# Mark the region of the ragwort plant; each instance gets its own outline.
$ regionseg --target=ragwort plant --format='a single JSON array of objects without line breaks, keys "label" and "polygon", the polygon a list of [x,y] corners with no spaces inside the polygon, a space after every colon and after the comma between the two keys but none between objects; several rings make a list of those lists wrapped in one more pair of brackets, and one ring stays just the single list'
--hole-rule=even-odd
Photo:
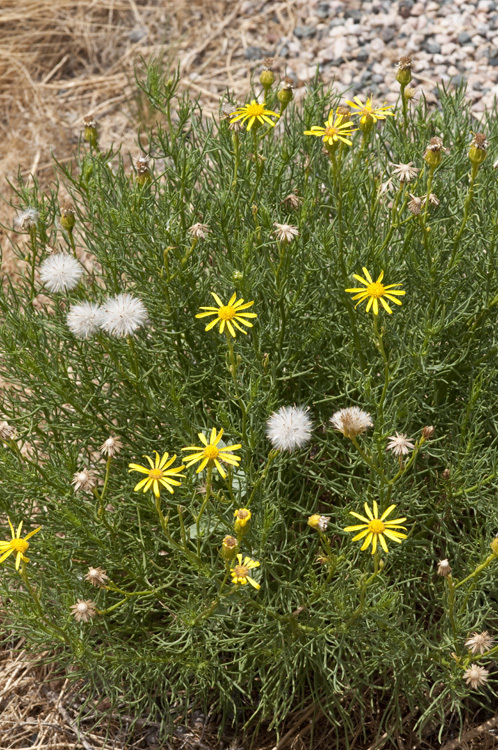
[{"label": "ragwort plant", "polygon": [[147,709],[169,732],[171,719],[194,706],[206,707],[219,723],[254,729],[261,722],[278,731],[290,711],[311,705],[330,722],[336,747],[346,748],[359,728],[366,741],[373,710],[378,733],[394,738],[409,713],[418,734],[443,733],[450,720],[491,710],[495,685],[497,540],[496,307],[496,111],[475,122],[462,90],[440,92],[439,107],[409,101],[410,63],[400,62],[401,102],[394,108],[373,101],[368,92],[346,103],[315,82],[297,107],[289,80],[275,88],[269,65],[243,107],[224,102],[218,119],[204,116],[199,103],[179,93],[177,76],[166,80],[153,65],[139,85],[158,115],[133,164],[115,149],[101,150],[96,120],[89,116],[75,165],[58,167],[72,203],[59,206],[57,183],[46,193],[19,181],[15,250],[24,264],[19,277],[2,279],[0,347],[3,529],[1,579],[5,625],[70,668],[88,695],[104,692],[114,706],[129,701],[137,715]]}]

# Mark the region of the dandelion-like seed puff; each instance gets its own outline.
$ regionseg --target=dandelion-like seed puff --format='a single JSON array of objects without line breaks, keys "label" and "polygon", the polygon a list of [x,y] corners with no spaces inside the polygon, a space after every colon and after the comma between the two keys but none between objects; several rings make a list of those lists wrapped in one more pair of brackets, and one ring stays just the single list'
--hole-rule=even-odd
[{"label": "dandelion-like seed puff", "polygon": [[198,436],[203,446],[191,446],[181,449],[184,451],[194,451],[194,453],[185,459],[186,466],[189,467],[198,462],[201,462],[195,473],[199,473],[207,466],[215,466],[224,479],[227,475],[220,462],[221,461],[236,467],[241,460],[239,456],[232,455],[232,452],[241,448],[241,444],[219,447],[219,443],[223,434],[223,428],[217,433],[217,429],[213,427],[211,433],[209,443],[203,433],[199,433]]},{"label": "dandelion-like seed puff", "polygon": [[217,324],[220,324],[220,333],[223,333],[226,327],[232,337],[236,336],[235,328],[247,335],[240,324],[250,327],[254,326],[247,318],[256,318],[257,314],[249,312],[243,312],[253,305],[254,301],[244,303],[243,299],[236,300],[237,296],[235,292],[225,306],[219,297],[215,293],[211,293],[218,307],[211,306],[201,307],[200,309],[206,311],[198,314],[194,317],[201,318],[212,315],[217,316],[205,328],[206,332],[210,330]]},{"label": "dandelion-like seed puff", "polygon": [[266,109],[265,104],[259,104],[256,100],[252,100],[249,104],[245,105],[234,110],[231,115],[230,125],[239,121],[240,121],[243,126],[247,121],[247,130],[250,131],[256,122],[256,126],[267,124],[273,127],[277,124],[271,120],[270,116],[280,117],[279,113]]},{"label": "dandelion-like seed puff", "polygon": [[368,300],[366,310],[367,314],[373,306],[374,315],[378,315],[379,309],[378,301],[380,301],[384,309],[390,314],[392,314],[392,310],[384,298],[384,297],[398,305],[403,304],[395,297],[405,295],[405,291],[396,289],[400,284],[383,285],[381,282],[384,276],[383,270],[375,283],[367,270],[364,266],[362,269],[366,279],[353,273],[354,278],[364,284],[366,288],[355,288],[345,289],[346,292],[355,294],[352,300],[358,300],[355,308],[364,301]]},{"label": "dandelion-like seed puff", "polygon": [[407,518],[397,518],[390,521],[385,520],[397,505],[390,505],[379,518],[377,501],[373,501],[373,512],[365,501],[364,505],[366,517],[350,510],[350,514],[363,522],[359,525],[348,526],[343,530],[349,532],[360,531],[351,541],[356,541],[360,539],[366,538],[361,547],[362,551],[367,549],[371,543],[372,547],[372,554],[376,554],[378,541],[385,553],[389,553],[384,536],[395,542],[399,543],[408,536],[396,529],[407,529],[401,525]]},{"label": "dandelion-like seed puff", "polygon": [[165,487],[172,495],[174,492],[173,486],[180,486],[181,482],[177,478],[186,476],[180,473],[185,467],[182,465],[175,468],[170,468],[176,459],[176,454],[169,458],[169,454],[166,452],[160,457],[159,453],[155,451],[155,461],[150,457],[146,455],[144,457],[150,465],[146,467],[133,463],[129,464],[129,471],[136,471],[148,475],[143,479],[134,487],[134,491],[141,491],[146,492],[152,487],[155,497],[160,498],[160,487]]},{"label": "dandelion-like seed puff", "polygon": [[41,527],[39,527],[30,532],[23,538],[21,538],[21,532],[23,523],[21,520],[16,533],[9,518],[8,520],[12,537],[10,541],[0,541],[0,563],[1,563],[14,552],[16,552],[16,559],[15,566],[16,570],[19,570],[21,560],[25,563],[29,562],[29,558],[26,557],[24,553],[26,552],[29,546],[29,542],[27,540],[39,531],[40,531]]}]

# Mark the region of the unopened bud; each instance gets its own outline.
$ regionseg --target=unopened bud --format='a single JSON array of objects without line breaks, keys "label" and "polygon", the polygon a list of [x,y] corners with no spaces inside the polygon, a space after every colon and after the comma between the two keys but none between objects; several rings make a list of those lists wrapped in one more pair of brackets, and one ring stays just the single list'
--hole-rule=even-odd
[{"label": "unopened bud", "polygon": [[437,570],[437,574],[441,576],[446,577],[451,574],[452,570],[452,569],[447,558],[443,560],[439,561]]},{"label": "unopened bud", "polygon": [[424,439],[425,440],[426,440],[430,439],[433,435],[435,430],[434,426],[425,426],[422,431],[422,435]]},{"label": "unopened bud", "polygon": [[488,142],[485,134],[479,133],[475,133],[469,151],[468,155],[470,160],[474,164],[480,165],[485,159],[487,155]]},{"label": "unopened bud", "polygon": [[398,65],[398,71],[396,76],[396,80],[403,86],[406,86],[412,79],[412,59],[408,56],[404,56],[400,58]]},{"label": "unopened bud", "polygon": [[229,535],[224,537],[220,551],[221,556],[227,561],[231,561],[235,556],[238,545],[237,539],[234,537]]},{"label": "unopened bud", "polygon": [[88,143],[96,148],[98,139],[97,123],[92,115],[88,115],[83,118],[84,126],[84,138]]},{"label": "unopened bud", "polygon": [[436,136],[431,139],[429,145],[428,145],[424,154],[424,159],[429,166],[434,169],[439,166],[442,160],[443,150],[444,150],[443,145],[442,139]]},{"label": "unopened bud", "polygon": [[279,90],[277,94],[277,98],[281,105],[281,111],[283,111],[294,98],[293,89],[293,82],[291,78],[285,77],[282,82]]},{"label": "unopened bud", "polygon": [[271,70],[265,69],[260,73],[260,82],[266,91],[272,86],[275,80],[274,74]]},{"label": "unopened bud", "polygon": [[67,231],[71,232],[75,224],[74,206],[71,204],[63,204],[61,207],[61,214],[60,225]]}]

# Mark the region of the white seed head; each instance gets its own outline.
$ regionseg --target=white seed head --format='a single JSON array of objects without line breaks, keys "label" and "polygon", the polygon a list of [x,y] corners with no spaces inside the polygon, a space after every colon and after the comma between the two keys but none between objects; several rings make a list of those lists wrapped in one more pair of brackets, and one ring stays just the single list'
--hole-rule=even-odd
[{"label": "white seed head", "polygon": [[74,487],[75,491],[83,490],[81,491],[91,492],[97,484],[97,479],[95,474],[92,470],[84,469],[82,471],[76,472],[73,476],[72,484]]},{"label": "white seed head", "polygon": [[305,445],[310,439],[311,435],[312,423],[307,413],[309,408],[294,406],[288,407],[281,407],[278,411],[273,413],[267,421],[267,436],[276,449],[292,451]]},{"label": "white seed head", "polygon": [[102,588],[106,585],[106,581],[110,578],[106,575],[106,571],[99,567],[90,567],[86,576],[85,575],[85,580],[89,582],[94,586]]},{"label": "white seed head", "polygon": [[465,644],[472,654],[484,654],[492,648],[494,641],[494,639],[486,630],[481,633],[473,632],[472,637],[467,640]]},{"label": "white seed head", "polygon": [[334,413],[330,420],[334,427],[346,437],[350,438],[355,437],[365,432],[369,427],[374,426],[370,414],[362,410],[356,406],[341,409]]},{"label": "white seed head", "polygon": [[452,571],[452,569],[447,558],[438,562],[437,574],[445,577],[449,575]]},{"label": "white seed head", "polygon": [[77,284],[83,272],[83,269],[79,262],[72,256],[66,253],[57,253],[46,258],[40,268],[40,278],[50,292],[59,292],[73,289]]},{"label": "white seed head", "polygon": [[193,239],[202,239],[206,238],[208,234],[211,231],[207,225],[200,223],[196,223],[189,228],[188,232]]},{"label": "white seed head", "polygon": [[76,604],[72,605],[70,608],[72,614],[77,622],[87,622],[95,616],[97,611],[96,607],[93,601],[89,600],[77,600]]},{"label": "white seed head", "polygon": [[35,209],[29,208],[17,214],[14,220],[14,229],[18,231],[28,231],[32,228],[36,226],[39,219],[39,212]]},{"label": "white seed head", "polygon": [[100,450],[101,455],[110,457],[111,459],[114,455],[118,454],[122,447],[122,444],[119,438],[111,436],[100,446],[99,452]]},{"label": "white seed head", "polygon": [[108,299],[104,302],[101,308],[102,314],[100,324],[101,328],[111,335],[118,337],[122,337],[129,336],[145,323],[147,319],[147,311],[144,305],[140,299],[134,297],[130,294],[124,293]]},{"label": "white seed head", "polygon": [[274,234],[276,237],[277,241],[282,242],[288,243],[292,241],[295,237],[299,236],[298,228],[292,225],[284,224],[280,224],[275,222],[274,225],[276,228]]},{"label": "white seed head", "polygon": [[386,450],[391,450],[395,456],[405,455],[408,454],[415,447],[412,441],[409,440],[405,434],[400,434],[396,432],[397,435],[388,437],[388,440],[391,441],[387,446]]},{"label": "white seed head", "polygon": [[67,324],[72,333],[78,338],[83,339],[87,339],[99,329],[102,315],[102,311],[99,305],[91,302],[85,302],[72,305],[67,316]]},{"label": "white seed head", "polygon": [[399,178],[400,182],[409,182],[413,180],[419,173],[420,169],[413,166],[413,162],[409,162],[408,164],[398,163],[400,164],[392,164],[393,168],[393,174]]},{"label": "white seed head", "polygon": [[473,664],[464,672],[463,677],[468,685],[473,689],[484,686],[488,679],[489,671],[483,667],[476,664]]},{"label": "white seed head", "polygon": [[6,441],[14,439],[16,435],[16,429],[6,421],[0,421],[0,440]]}]

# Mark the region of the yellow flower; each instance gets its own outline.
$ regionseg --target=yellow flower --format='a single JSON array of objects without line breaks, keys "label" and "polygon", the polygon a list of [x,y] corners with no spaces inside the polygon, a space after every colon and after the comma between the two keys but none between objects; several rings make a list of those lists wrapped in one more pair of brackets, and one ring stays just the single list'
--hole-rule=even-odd
[{"label": "yellow flower", "polygon": [[304,135],[312,135],[322,137],[324,144],[334,145],[339,140],[351,147],[352,143],[347,137],[358,129],[352,130],[353,122],[341,115],[336,114],[334,122],[334,111],[330,110],[328,119],[325,123],[323,127],[319,126],[312,126],[309,131],[304,131]]},{"label": "yellow flower", "polygon": [[179,473],[186,467],[182,465],[175,468],[168,468],[173,464],[176,459],[176,454],[169,459],[169,455],[166,451],[161,458],[158,452],[154,451],[156,455],[155,462],[148,456],[144,456],[151,467],[149,468],[133,463],[129,464],[129,471],[136,471],[148,475],[143,479],[134,487],[134,492],[143,489],[144,493],[152,487],[155,497],[160,498],[160,486],[165,487],[172,495],[174,492],[172,485],[178,486],[182,483],[171,477],[184,477],[185,475]]},{"label": "yellow flower", "polygon": [[0,551],[1,555],[0,559],[0,563],[4,561],[8,556],[14,552],[17,552],[15,566],[16,570],[19,569],[21,560],[26,563],[29,562],[29,558],[25,557],[24,553],[28,550],[29,544],[27,540],[40,530],[41,526],[27,534],[25,538],[20,537],[23,523],[21,520],[16,533],[9,518],[8,520],[12,537],[11,541],[0,541]]},{"label": "yellow flower", "polygon": [[363,266],[362,270],[367,280],[353,273],[353,277],[365,285],[365,288],[355,288],[345,289],[346,292],[355,294],[353,300],[359,299],[355,307],[362,302],[368,299],[366,310],[368,313],[372,305],[374,314],[377,315],[379,310],[378,299],[386,311],[391,314],[392,310],[385,300],[384,297],[399,305],[403,304],[394,295],[406,295],[405,291],[393,289],[401,284],[393,284],[385,286],[381,282],[385,273],[382,271],[376,282],[373,281],[367,269]]},{"label": "yellow flower", "polygon": [[236,301],[236,293],[233,294],[227,305],[224,305],[218,296],[212,292],[212,296],[219,307],[203,307],[199,308],[208,312],[197,313],[196,318],[201,318],[212,315],[216,315],[216,318],[205,327],[206,331],[210,330],[218,323],[220,323],[220,333],[223,333],[226,324],[228,330],[234,338],[236,334],[233,326],[246,335],[248,333],[238,324],[241,323],[249,327],[254,326],[245,318],[255,318],[258,314],[240,311],[245,310],[253,305],[254,301],[249,302],[244,304],[244,300],[240,299]]},{"label": "yellow flower", "polygon": [[197,434],[203,446],[191,446],[183,448],[184,451],[194,451],[194,453],[185,459],[187,468],[201,460],[200,466],[195,470],[197,474],[207,466],[215,465],[222,477],[225,478],[226,474],[220,462],[222,461],[233,466],[237,466],[241,459],[237,456],[232,455],[232,452],[241,448],[241,444],[219,447],[218,444],[223,434],[222,428],[217,435],[216,428],[212,427],[209,443],[203,433]]},{"label": "yellow flower", "polygon": [[349,514],[365,522],[359,525],[348,526],[343,530],[349,532],[361,530],[351,541],[355,541],[366,537],[362,545],[361,550],[366,550],[371,543],[372,545],[372,554],[375,554],[377,547],[377,542],[379,541],[385,553],[389,553],[384,536],[398,543],[408,536],[392,529],[402,529],[406,530],[406,526],[398,525],[404,522],[407,518],[398,518],[390,521],[386,521],[387,516],[392,512],[396,505],[389,506],[379,519],[377,502],[373,500],[373,514],[366,501],[364,506],[367,517],[361,515],[352,511]]},{"label": "yellow flower", "polygon": [[235,519],[234,526],[235,532],[241,536],[245,535],[245,534],[249,529],[248,525],[252,516],[251,511],[245,508],[239,508],[234,513]]},{"label": "yellow flower", "polygon": [[372,97],[368,97],[365,104],[364,104],[358,96],[354,96],[354,101],[347,100],[346,103],[357,111],[353,113],[360,116],[360,122],[364,124],[369,121],[377,122],[377,120],[382,120],[386,119],[386,116],[395,116],[394,112],[388,111],[395,105],[389,105],[381,107],[374,107],[373,104]]},{"label": "yellow flower", "polygon": [[248,557],[246,557],[242,563],[242,554],[237,554],[238,565],[236,565],[231,569],[232,583],[239,585],[244,585],[248,583],[256,589],[260,589],[260,585],[248,575],[250,570],[260,566],[259,562],[255,561]]},{"label": "yellow flower", "polygon": [[230,125],[240,120],[242,125],[247,121],[249,121],[247,128],[248,132],[252,128],[255,122],[259,125],[268,124],[273,127],[277,124],[267,116],[270,115],[280,118],[279,114],[270,110],[266,109],[264,104],[260,104],[255,100],[253,100],[248,104],[238,108],[232,112],[230,123]]}]

